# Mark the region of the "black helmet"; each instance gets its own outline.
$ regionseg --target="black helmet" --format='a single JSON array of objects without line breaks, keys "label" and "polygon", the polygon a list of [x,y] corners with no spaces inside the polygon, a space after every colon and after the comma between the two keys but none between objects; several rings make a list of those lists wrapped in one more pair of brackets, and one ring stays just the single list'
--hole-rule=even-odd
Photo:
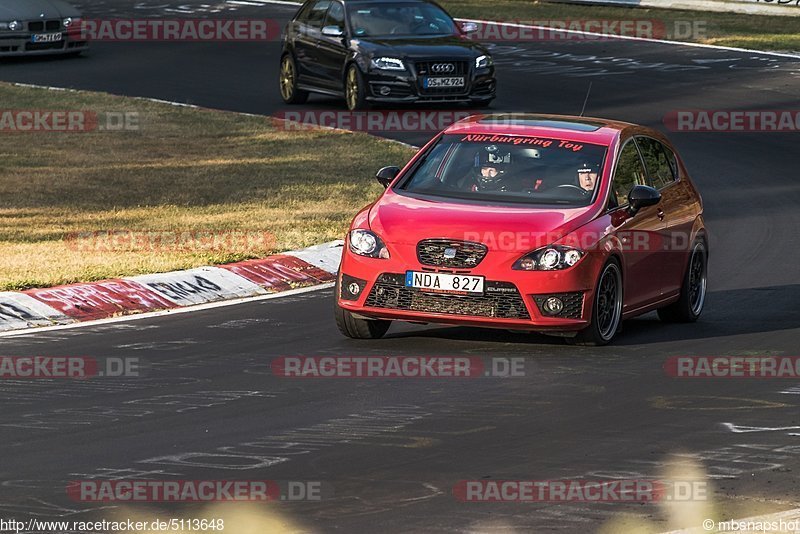
[{"label": "black helmet", "polygon": [[[502,180],[508,164],[511,162],[511,154],[498,148],[496,145],[490,145],[477,152],[475,156],[475,169],[478,187],[481,190],[500,190],[503,184]],[[493,168],[497,171],[494,176],[488,175],[484,176],[481,169],[488,168]]]},{"label": "black helmet", "polygon": [[495,145],[491,145],[485,147],[476,154],[475,161],[475,168],[493,167],[499,170],[497,171],[504,171],[506,166],[511,163],[511,153],[501,149]]}]

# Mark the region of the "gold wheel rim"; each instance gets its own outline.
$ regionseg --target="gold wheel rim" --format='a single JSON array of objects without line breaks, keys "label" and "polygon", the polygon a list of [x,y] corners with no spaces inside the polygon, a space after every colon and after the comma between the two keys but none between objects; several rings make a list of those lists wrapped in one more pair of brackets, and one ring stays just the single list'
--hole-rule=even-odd
[{"label": "gold wheel rim", "polygon": [[292,96],[294,88],[294,71],[293,64],[290,58],[287,56],[284,60],[281,69],[280,83],[281,95],[285,100],[289,100]]},{"label": "gold wheel rim", "polygon": [[358,97],[358,83],[357,74],[355,68],[351,68],[348,72],[347,83],[347,99],[348,107],[352,110],[356,108]]}]

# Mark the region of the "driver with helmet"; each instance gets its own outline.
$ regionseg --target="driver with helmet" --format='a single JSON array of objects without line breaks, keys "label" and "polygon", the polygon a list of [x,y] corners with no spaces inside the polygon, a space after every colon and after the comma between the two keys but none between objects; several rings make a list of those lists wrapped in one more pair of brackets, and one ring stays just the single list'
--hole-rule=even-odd
[{"label": "driver with helmet", "polygon": [[508,191],[508,187],[504,180],[506,172],[511,161],[511,153],[502,150],[496,146],[492,145],[486,147],[475,154],[475,163],[471,174],[471,178],[468,182],[471,192],[496,191]]}]

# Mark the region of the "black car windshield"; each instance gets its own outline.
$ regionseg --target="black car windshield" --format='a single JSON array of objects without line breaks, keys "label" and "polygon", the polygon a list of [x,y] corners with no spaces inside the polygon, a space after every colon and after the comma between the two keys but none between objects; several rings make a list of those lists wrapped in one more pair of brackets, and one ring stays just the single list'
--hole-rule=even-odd
[{"label": "black car windshield", "polygon": [[607,151],[605,146],[542,137],[474,134],[444,135],[429,151],[410,176],[399,184],[398,189],[427,196],[447,197],[478,201],[578,207],[590,205],[595,196]]},{"label": "black car windshield", "polygon": [[351,28],[355,37],[392,37],[415,36],[444,35],[454,35],[459,33],[459,29],[451,17],[436,5],[424,2],[406,2],[356,3],[348,6],[348,15]]}]

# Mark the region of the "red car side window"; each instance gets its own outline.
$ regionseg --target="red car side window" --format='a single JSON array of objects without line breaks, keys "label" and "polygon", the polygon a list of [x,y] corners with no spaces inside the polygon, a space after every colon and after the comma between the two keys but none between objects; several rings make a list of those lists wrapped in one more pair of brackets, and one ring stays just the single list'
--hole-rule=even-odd
[{"label": "red car side window", "polygon": [[646,177],[645,169],[635,142],[631,140],[622,149],[619,156],[613,180],[612,192],[616,197],[618,206],[626,206],[628,203],[628,194],[635,184],[646,185]]}]

